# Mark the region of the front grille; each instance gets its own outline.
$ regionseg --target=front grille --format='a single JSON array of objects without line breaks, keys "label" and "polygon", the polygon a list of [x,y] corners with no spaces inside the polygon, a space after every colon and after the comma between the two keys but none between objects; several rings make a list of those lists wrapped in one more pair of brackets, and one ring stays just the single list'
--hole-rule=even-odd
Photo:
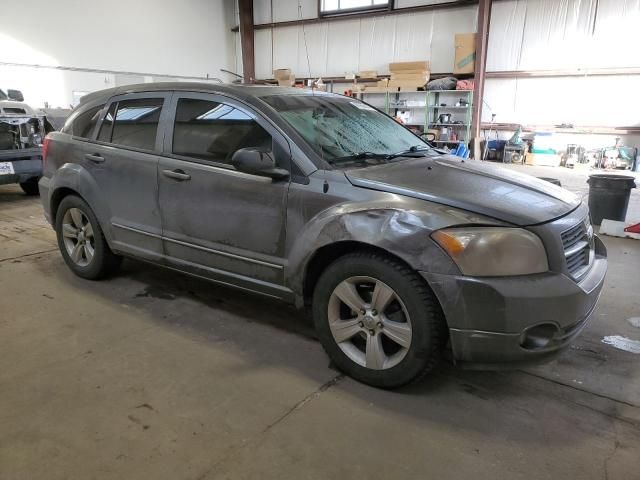
[{"label": "front grille", "polygon": [[593,255],[593,231],[588,216],[580,223],[561,233],[561,237],[564,251],[567,269],[570,275],[577,280],[586,273],[591,263]]}]

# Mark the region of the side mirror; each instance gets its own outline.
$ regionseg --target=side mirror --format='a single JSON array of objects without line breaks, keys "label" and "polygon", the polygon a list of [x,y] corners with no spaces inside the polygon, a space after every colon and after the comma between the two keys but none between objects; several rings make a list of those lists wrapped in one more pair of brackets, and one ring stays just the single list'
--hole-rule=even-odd
[{"label": "side mirror", "polygon": [[251,174],[269,177],[273,179],[284,179],[289,177],[289,171],[276,167],[275,159],[271,153],[255,147],[238,149],[233,155],[231,163],[238,171]]},{"label": "side mirror", "polygon": [[9,99],[9,100],[13,100],[18,102],[22,102],[24,101],[24,97],[21,91],[12,89],[8,89],[7,91],[7,95]]}]

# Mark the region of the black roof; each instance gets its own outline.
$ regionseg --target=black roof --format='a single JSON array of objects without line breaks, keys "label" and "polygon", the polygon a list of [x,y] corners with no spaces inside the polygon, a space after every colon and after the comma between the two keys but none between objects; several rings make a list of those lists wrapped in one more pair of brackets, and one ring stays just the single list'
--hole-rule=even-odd
[{"label": "black roof", "polygon": [[313,92],[309,89],[264,85],[231,84],[215,83],[193,82],[160,82],[156,83],[147,83],[122,86],[90,93],[82,97],[81,102],[82,104],[102,99],[106,100],[112,96],[130,93],[135,93],[161,91],[189,91],[219,93],[226,93],[244,99],[274,95],[308,95],[321,93],[326,94],[325,92]]}]

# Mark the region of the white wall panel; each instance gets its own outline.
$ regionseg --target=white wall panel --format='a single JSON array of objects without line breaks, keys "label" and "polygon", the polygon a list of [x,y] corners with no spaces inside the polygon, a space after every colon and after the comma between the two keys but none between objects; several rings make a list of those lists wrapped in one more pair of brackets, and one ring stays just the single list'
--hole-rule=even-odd
[{"label": "white wall panel", "polygon": [[[629,94],[629,85],[640,85],[640,76],[636,75],[613,76],[542,78],[500,79],[486,79],[484,100],[496,115],[496,122],[547,125],[569,123],[578,126],[640,126],[640,96]],[[485,105],[483,112],[483,121],[489,121],[491,117],[489,108]]]},{"label": "white wall panel", "polygon": [[594,25],[593,38],[589,48],[589,54],[587,58],[591,59],[590,66],[611,67],[640,67],[640,25],[640,0],[599,0],[596,20]]},{"label": "white wall panel", "polygon": [[399,15],[396,17],[394,50],[393,55],[393,61],[400,61],[427,60],[431,60],[431,50],[434,28],[434,13],[430,12],[420,12],[420,13],[409,15]]},{"label": "white wall panel", "polygon": [[434,11],[433,30],[431,49],[431,69],[435,72],[449,72],[453,71],[455,49],[454,34],[459,33],[469,33],[477,31],[477,6],[470,6],[472,7],[454,8]]},{"label": "white wall panel", "polygon": [[263,24],[272,22],[272,4],[271,0],[253,0],[254,16],[254,24]]},{"label": "white wall panel", "polygon": [[[289,21],[296,20],[300,18],[306,19],[311,18],[316,18],[318,11],[318,4],[317,0],[273,0],[273,16],[275,22]],[[302,10],[300,15],[298,5],[300,4]],[[268,0],[255,0],[253,1],[261,1],[268,2]]]},{"label": "white wall panel", "polygon": [[318,24],[312,24],[298,27],[298,36],[299,40],[298,47],[298,70],[296,70],[296,75],[307,77],[309,76],[316,77],[324,75],[327,70],[328,32],[328,23],[322,23]]},{"label": "white wall panel", "polygon": [[328,41],[327,48],[327,67],[330,67],[336,76],[352,72],[356,72],[360,70],[360,63],[359,54],[361,38],[360,37],[360,20],[351,20],[347,21],[333,22],[328,23],[328,38],[333,38],[340,39],[340,41]]},{"label": "white wall panel", "polygon": [[[427,11],[348,20],[332,21],[305,25],[312,76],[341,76],[348,72],[373,69],[383,74],[388,73],[388,63],[396,61],[430,60],[432,72],[448,72],[453,69],[454,47],[454,34],[476,31],[477,15],[476,5],[437,11]],[[291,68],[297,76],[309,76],[301,26],[273,28],[273,68]],[[270,47],[263,45],[267,37],[261,34],[259,41],[256,35],[256,69],[258,78],[272,78],[272,73],[266,70],[270,61],[263,56],[270,55]],[[280,5],[285,12],[286,8],[284,0],[274,0],[274,18],[276,18],[276,6]],[[296,2],[286,2],[286,4],[296,6]]]},{"label": "white wall panel", "polygon": [[494,2],[492,6],[487,57],[487,71],[499,71],[518,70],[527,5],[526,0],[503,0],[505,1]]},{"label": "white wall panel", "polygon": [[[359,69],[366,70],[373,69],[377,70],[379,74],[388,72],[388,63],[393,61],[394,56],[396,32],[395,33],[396,16],[384,16],[362,19],[360,25],[359,58]],[[342,43],[342,39],[331,39],[336,42]],[[332,70],[332,64],[327,65]]]},{"label": "white wall panel", "polygon": [[273,59],[272,44],[272,33],[271,29],[263,29],[261,30],[255,30],[254,35],[255,74],[257,79],[266,78],[271,78],[273,70],[272,59]]},{"label": "white wall panel", "polygon": [[640,0],[506,0],[493,3],[487,64],[487,71],[504,70],[524,70],[629,67],[640,66],[640,50],[631,46],[640,44]]},{"label": "white wall panel", "polygon": [[[167,75],[232,78],[220,72],[220,68],[236,69],[235,36],[230,30],[235,22],[234,0],[187,0],[180,2],[169,0],[113,0],[106,2],[71,0],[56,2],[45,0],[31,0],[27,2],[14,2],[11,6],[11,16],[29,21],[4,21],[0,33],[0,62],[94,69]],[[27,99],[36,106],[45,101],[58,106],[68,105],[72,98],[72,91],[89,91],[114,86],[103,82],[106,75],[33,68],[23,68],[4,66],[2,72],[3,78],[11,79],[13,86],[22,88]],[[126,12],[126,15],[114,15],[114,12]]]},{"label": "white wall panel", "polygon": [[[300,69],[298,63],[298,44],[300,40],[298,32],[300,27],[293,26],[291,27],[284,27],[273,29],[273,69],[290,68],[296,75],[300,75]],[[269,79],[273,76],[269,74]]]}]

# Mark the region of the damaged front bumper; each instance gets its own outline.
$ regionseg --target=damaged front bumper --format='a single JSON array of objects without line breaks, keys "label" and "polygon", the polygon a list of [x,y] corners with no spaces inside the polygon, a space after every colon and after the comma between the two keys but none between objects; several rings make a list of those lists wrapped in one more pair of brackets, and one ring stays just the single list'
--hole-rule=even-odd
[{"label": "damaged front bumper", "polygon": [[46,121],[44,117],[33,117],[9,116],[0,118],[0,161],[3,165],[0,175],[0,184],[20,183],[25,182],[33,178],[39,178],[42,174],[42,142],[46,132]]},{"label": "damaged front bumper", "polygon": [[552,358],[575,339],[584,328],[595,308],[603,285],[607,268],[606,249],[600,240],[595,237],[595,259],[588,273],[578,283],[563,274],[554,272],[516,277],[471,277],[421,272],[434,291],[442,306],[449,327],[451,344],[454,361],[464,367],[481,369],[510,368],[528,363],[535,363]]}]

